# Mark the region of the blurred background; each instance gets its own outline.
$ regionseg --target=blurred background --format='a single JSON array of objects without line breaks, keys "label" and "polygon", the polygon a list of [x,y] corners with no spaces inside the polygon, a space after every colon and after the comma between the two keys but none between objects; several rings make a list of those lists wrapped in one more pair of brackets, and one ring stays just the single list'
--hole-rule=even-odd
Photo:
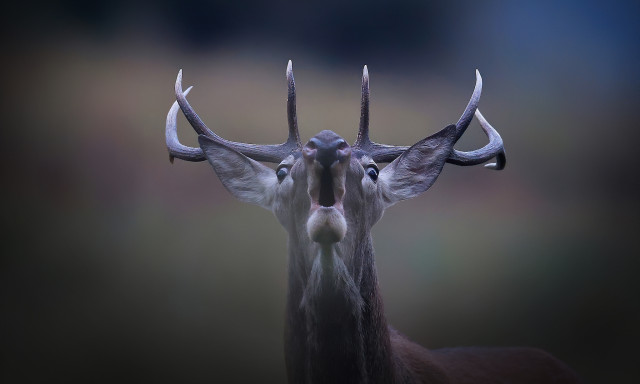
[{"label": "blurred background", "polygon": [[[18,2],[4,8],[2,18],[3,128],[0,133],[2,150],[3,251],[0,266],[0,380],[4,383],[86,382],[227,383],[284,383],[283,320],[286,289],[286,234],[269,211],[237,202],[226,192],[207,163],[169,162],[164,140],[165,116],[174,99],[173,88],[178,69],[183,68],[185,86],[196,85],[188,98],[206,123],[226,139],[273,144],[286,138],[286,63],[292,58],[297,82],[299,123],[303,142],[322,129],[332,129],[353,143],[357,132],[362,66],[367,63],[371,77],[371,130],[374,141],[408,146],[458,119],[473,89],[475,68],[484,76],[481,110],[504,138],[508,162],[503,172],[447,164],[437,183],[424,195],[391,208],[373,230],[379,276],[389,322],[426,348],[474,345],[541,347],[569,364],[590,383],[638,383],[640,302],[638,221],[640,204],[636,165],[639,130],[636,115],[640,100],[638,1],[387,1],[259,2],[191,1],[135,2],[118,0],[105,2],[68,1]],[[477,149],[487,141],[475,121],[457,146],[461,150]],[[184,143],[196,145],[196,135],[181,116],[178,131]]]}]

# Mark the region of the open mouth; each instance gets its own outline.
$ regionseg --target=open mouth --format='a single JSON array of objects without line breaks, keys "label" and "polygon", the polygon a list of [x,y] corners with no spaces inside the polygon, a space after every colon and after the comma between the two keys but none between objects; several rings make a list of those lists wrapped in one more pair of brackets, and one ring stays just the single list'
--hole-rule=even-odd
[{"label": "open mouth", "polygon": [[334,208],[342,214],[344,214],[342,201],[343,201],[345,190],[346,168],[349,165],[344,161],[336,161],[329,167],[324,167],[314,160],[308,162],[307,168],[308,174],[308,191],[311,201],[311,213],[321,208]]},{"label": "open mouth", "polygon": [[330,207],[334,205],[336,201],[333,186],[333,177],[331,173],[330,169],[323,169],[320,179],[320,188],[318,198],[318,205],[325,207]]}]

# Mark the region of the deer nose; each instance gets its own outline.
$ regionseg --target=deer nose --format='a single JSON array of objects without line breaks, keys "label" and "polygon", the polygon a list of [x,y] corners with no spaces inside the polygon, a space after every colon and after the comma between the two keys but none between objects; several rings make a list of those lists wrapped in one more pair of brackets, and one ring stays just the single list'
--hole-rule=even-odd
[{"label": "deer nose", "polygon": [[322,140],[316,137],[312,137],[303,149],[303,156],[309,160],[314,159],[320,163],[324,168],[328,168],[337,161],[342,162],[351,155],[351,148],[344,139],[340,138],[328,141]]}]

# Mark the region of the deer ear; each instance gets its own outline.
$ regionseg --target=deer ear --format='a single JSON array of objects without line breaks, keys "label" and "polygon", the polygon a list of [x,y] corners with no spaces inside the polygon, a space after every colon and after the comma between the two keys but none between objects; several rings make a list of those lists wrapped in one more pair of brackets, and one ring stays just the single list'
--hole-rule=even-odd
[{"label": "deer ear", "polygon": [[213,140],[203,135],[199,135],[198,139],[200,146],[209,162],[212,166],[218,177],[229,192],[241,201],[256,204],[270,210],[273,205],[277,183],[277,177],[274,170],[256,161],[251,159],[239,152]]},{"label": "deer ear", "polygon": [[418,142],[409,148],[380,172],[379,181],[383,199],[386,207],[390,206],[399,201],[412,198],[424,192],[435,182],[452,150],[456,140],[456,125],[449,125],[437,133]]}]

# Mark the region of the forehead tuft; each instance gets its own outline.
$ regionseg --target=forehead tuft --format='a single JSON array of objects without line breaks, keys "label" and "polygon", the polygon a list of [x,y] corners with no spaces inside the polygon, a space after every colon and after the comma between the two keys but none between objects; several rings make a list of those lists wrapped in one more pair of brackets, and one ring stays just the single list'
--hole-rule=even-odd
[{"label": "forehead tuft", "polygon": [[314,136],[314,138],[320,140],[324,142],[329,142],[341,139],[343,139],[343,138],[334,132],[330,130],[323,130]]}]

